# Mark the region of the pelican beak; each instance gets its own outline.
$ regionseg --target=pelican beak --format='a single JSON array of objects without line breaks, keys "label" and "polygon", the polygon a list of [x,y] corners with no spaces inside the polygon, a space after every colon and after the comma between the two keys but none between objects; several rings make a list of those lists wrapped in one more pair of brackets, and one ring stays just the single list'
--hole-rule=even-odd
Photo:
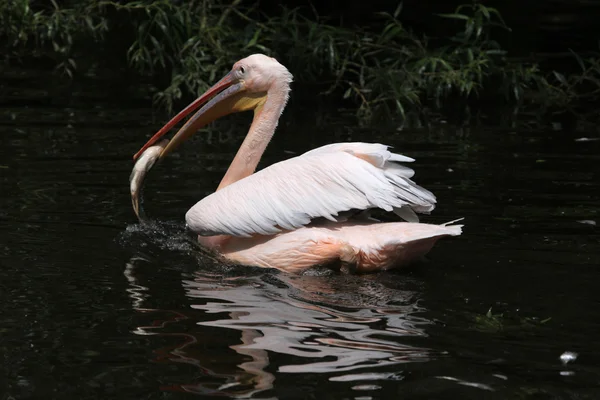
[{"label": "pelican beak", "polygon": [[133,157],[135,161],[144,151],[155,143],[169,131],[176,124],[196,109],[202,106],[184,125],[175,135],[159,155],[160,160],[200,129],[216,119],[232,113],[260,108],[266,99],[266,92],[248,92],[245,81],[238,78],[232,70],[196,100],[191,103],[174,117],[151,138]]}]

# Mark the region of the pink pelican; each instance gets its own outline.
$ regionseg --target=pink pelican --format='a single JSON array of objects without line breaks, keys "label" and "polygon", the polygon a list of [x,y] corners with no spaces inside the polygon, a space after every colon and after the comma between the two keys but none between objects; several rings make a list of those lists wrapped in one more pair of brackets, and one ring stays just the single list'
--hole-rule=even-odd
[{"label": "pink pelican", "polygon": [[[202,106],[160,151],[160,160],[198,130],[214,120],[231,113],[252,110],[254,117],[249,131],[216,191],[195,204],[185,215],[187,226],[199,235],[200,243],[217,251],[227,259],[239,264],[299,272],[316,265],[348,265],[352,271],[363,272],[383,270],[409,263],[424,256],[440,237],[461,235],[462,225],[440,225],[419,223],[415,212],[428,213],[435,208],[436,198],[432,193],[412,181],[413,170],[398,163],[415,161],[408,157],[390,152],[385,145],[373,143],[337,143],[323,146],[255,172],[258,163],[274,133],[289,96],[292,74],[275,59],[261,54],[254,54],[235,63],[231,71],[207,91],[178,114],[150,139],[134,157],[135,159],[160,139],[176,124],[193,111]],[[395,213],[407,222],[380,222],[368,216],[369,210],[376,208]]]}]

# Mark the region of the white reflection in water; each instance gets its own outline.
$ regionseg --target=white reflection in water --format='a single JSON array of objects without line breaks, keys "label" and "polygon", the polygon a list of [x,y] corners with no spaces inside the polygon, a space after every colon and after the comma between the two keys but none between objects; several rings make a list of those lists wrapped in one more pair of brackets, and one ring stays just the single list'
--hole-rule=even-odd
[{"label": "white reflection in water", "polygon": [[[257,287],[256,282],[215,288],[214,281],[198,274],[193,281],[185,281],[186,293],[191,299],[207,299],[190,306],[195,309],[217,314],[222,318],[197,323],[201,325],[241,330],[242,343],[233,347],[238,353],[251,356],[254,361],[239,365],[244,370],[258,374],[256,366],[269,366],[269,353],[273,352],[293,356],[285,359],[287,363],[277,366],[277,371],[285,373],[335,373],[338,379],[344,376],[341,372],[365,368],[382,367],[406,362],[425,361],[432,355],[428,349],[401,344],[397,338],[404,336],[424,335],[421,326],[427,322],[410,315],[419,309],[414,300],[407,305],[376,307],[382,292],[394,298],[397,303],[410,302],[414,293],[388,289],[377,283],[366,286],[366,290],[375,289],[370,295],[371,304],[355,304],[347,302],[335,304],[337,290],[353,290],[357,301],[365,300],[358,295],[362,290],[355,284],[366,283],[357,277],[353,278],[355,285],[334,286],[335,278],[278,275],[285,286],[263,284]],[[340,311],[336,306],[343,307],[345,311]]]},{"label": "white reflection in water", "polygon": [[[329,374],[328,380],[340,382],[351,381],[357,393],[368,387],[374,390],[380,387],[370,381],[401,379],[401,372],[376,371],[381,368],[403,363],[428,361],[435,353],[429,349],[403,344],[403,337],[425,336],[424,328],[430,322],[413,314],[424,310],[417,305],[416,292],[388,288],[373,277],[341,276],[293,276],[282,274],[253,277],[226,278],[197,273],[193,278],[182,282],[192,311],[171,311],[171,315],[176,314],[173,320],[192,319],[197,326],[239,331],[239,340],[226,345],[238,355],[234,362],[223,345],[223,337],[214,338],[214,330],[200,329],[179,334],[162,332],[158,325],[137,328],[134,333],[146,335],[179,336],[186,342],[175,348],[155,352],[165,355],[160,361],[180,362],[197,365],[208,376],[219,379],[178,386],[181,390],[205,394],[224,394],[236,397],[250,397],[273,388],[277,375],[281,373],[310,373]],[[211,345],[222,347],[222,356],[215,352],[207,356],[199,349]],[[139,295],[132,298],[133,304],[139,306]],[[130,270],[127,275],[131,285],[140,285],[131,280]],[[272,360],[274,353],[287,356]]]},{"label": "white reflection in water", "polygon": [[489,391],[494,391],[494,390],[491,386],[484,384],[476,382],[473,382],[462,380],[461,379],[449,376],[439,376],[436,378],[440,379],[452,381],[464,386],[468,386],[477,388]]}]

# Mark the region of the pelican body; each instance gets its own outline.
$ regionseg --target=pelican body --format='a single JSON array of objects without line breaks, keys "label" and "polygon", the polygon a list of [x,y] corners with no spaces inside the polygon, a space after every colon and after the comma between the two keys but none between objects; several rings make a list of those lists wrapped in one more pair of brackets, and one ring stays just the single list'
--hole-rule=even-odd
[{"label": "pelican body", "polygon": [[[253,110],[254,117],[249,131],[216,191],[198,202],[185,215],[187,226],[198,235],[200,243],[217,251],[227,259],[239,264],[280,269],[289,272],[300,272],[317,265],[348,265],[356,272],[367,272],[388,269],[412,262],[427,253],[440,237],[461,235],[461,225],[438,225],[418,223],[417,213],[430,213],[437,203],[434,195],[411,180],[415,171],[401,163],[414,162],[412,158],[390,152],[386,145],[375,143],[339,143],[323,146],[255,172],[257,166],[274,133],[289,96],[292,74],[275,59],[261,54],[254,54],[235,63],[231,71],[205,93],[179,113],[149,140],[135,156],[134,160],[144,153],[159,151],[157,158],[161,159],[201,128],[216,119],[231,113]],[[380,222],[369,217],[370,209],[380,209],[394,213],[408,222]],[[164,140],[159,147],[155,145],[174,125],[200,107],[167,144]]]}]

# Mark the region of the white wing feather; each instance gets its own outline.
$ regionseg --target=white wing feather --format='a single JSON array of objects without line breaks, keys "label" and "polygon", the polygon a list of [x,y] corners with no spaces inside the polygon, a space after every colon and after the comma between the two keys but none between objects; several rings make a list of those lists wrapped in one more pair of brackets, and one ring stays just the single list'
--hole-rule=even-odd
[{"label": "white wing feather", "polygon": [[313,218],[323,217],[335,222],[338,213],[353,209],[364,210],[372,208],[380,208],[387,211],[393,211],[407,220],[418,220],[414,212],[429,213],[435,206],[435,195],[408,179],[414,175],[413,170],[395,162],[413,162],[411,158],[389,152],[386,145],[363,143],[340,143],[321,147],[294,158],[277,163],[222,189],[204,198],[191,208],[186,215],[186,222],[193,231],[203,235],[225,234],[234,236],[271,235],[286,230],[293,230],[309,224]]}]

